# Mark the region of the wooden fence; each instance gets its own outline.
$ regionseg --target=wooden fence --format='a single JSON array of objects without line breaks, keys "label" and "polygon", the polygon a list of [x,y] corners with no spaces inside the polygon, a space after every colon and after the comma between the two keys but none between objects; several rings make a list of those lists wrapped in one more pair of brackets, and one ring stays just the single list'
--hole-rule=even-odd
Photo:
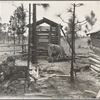
[{"label": "wooden fence", "polygon": [[90,66],[91,64],[91,69],[92,71],[100,73],[100,56],[96,54],[95,49],[96,51],[100,49],[96,48],[92,49],[94,48],[92,48],[89,54],[91,54],[89,56]]}]

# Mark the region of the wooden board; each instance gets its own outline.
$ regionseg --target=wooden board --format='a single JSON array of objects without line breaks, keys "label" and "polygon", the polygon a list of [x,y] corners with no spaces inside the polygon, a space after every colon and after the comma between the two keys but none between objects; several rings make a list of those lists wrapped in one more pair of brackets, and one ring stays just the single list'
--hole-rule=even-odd
[{"label": "wooden board", "polygon": [[100,56],[99,56],[94,53],[90,53],[90,57],[96,59],[100,61]]},{"label": "wooden board", "polygon": [[99,73],[91,67],[90,70],[96,74]]},{"label": "wooden board", "polygon": [[91,65],[91,68],[98,72],[100,72],[100,68],[95,67],[97,66]]},{"label": "wooden board", "polygon": [[97,63],[90,62],[90,64],[96,66],[98,68],[100,68],[100,64],[95,64]]},{"label": "wooden board", "polygon": [[100,61],[94,58],[90,57],[89,56],[89,61],[97,64],[100,64]]}]

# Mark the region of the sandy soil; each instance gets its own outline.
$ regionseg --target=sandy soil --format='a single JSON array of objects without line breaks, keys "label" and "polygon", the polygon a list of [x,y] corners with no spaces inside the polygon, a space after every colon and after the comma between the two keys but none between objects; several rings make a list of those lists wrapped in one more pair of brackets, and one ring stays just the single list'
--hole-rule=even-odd
[{"label": "sandy soil", "polygon": [[[14,96],[18,98],[64,98],[71,99],[94,98],[96,95],[89,93],[85,92],[85,90],[93,91],[97,93],[100,89],[100,78],[96,75],[99,75],[94,73],[90,70],[82,70],[81,72],[77,73],[77,76],[75,76],[75,80],[74,85],[72,82],[71,84],[70,77],[68,76],[58,77],[54,77],[46,79],[39,81],[36,82],[36,84],[33,80],[30,82],[30,86],[29,89],[26,94],[25,92],[24,79],[20,79],[13,82],[13,83],[10,87],[6,89],[2,88],[3,84],[0,84],[0,91],[1,97],[3,94],[5,98],[10,96],[14,98]],[[69,61],[60,62],[48,63],[48,61],[44,60],[39,60],[39,66],[40,70],[39,72],[40,78],[43,78],[49,76],[53,74],[60,75],[69,75],[70,73],[70,67],[71,63],[69,59]],[[78,58],[80,59],[76,59],[77,64],[78,62],[78,67],[82,67],[81,68],[89,64],[88,58]],[[79,56],[79,54],[84,55],[88,55],[88,50],[87,46],[86,46],[81,45],[84,46],[80,48],[78,48],[78,45],[76,51]],[[0,55],[0,58],[1,62],[5,59],[10,55],[13,55],[13,53],[9,52],[11,53],[8,53]],[[24,61],[20,59],[17,59],[16,62],[17,65],[27,65],[27,61]],[[30,68],[34,69],[34,66],[32,65],[31,64]],[[86,42],[84,38],[84,44],[86,45]],[[80,42],[79,46],[81,44]],[[78,41],[77,43],[79,43]]]}]

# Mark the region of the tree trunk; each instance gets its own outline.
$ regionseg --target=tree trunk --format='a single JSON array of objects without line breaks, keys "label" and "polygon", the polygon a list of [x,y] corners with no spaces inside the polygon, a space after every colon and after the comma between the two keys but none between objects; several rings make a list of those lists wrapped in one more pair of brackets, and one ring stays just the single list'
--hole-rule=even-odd
[{"label": "tree trunk", "polygon": [[23,47],[24,43],[24,35],[23,37],[24,32],[23,31],[24,31],[23,20],[23,3],[22,5],[22,52],[24,52],[24,45]]},{"label": "tree trunk", "polygon": [[22,33],[22,52],[24,52],[24,37]]},{"label": "tree trunk", "polygon": [[29,79],[28,81],[29,77],[29,72],[30,60],[30,41],[31,29],[31,4],[29,4],[29,29],[28,42],[28,56],[27,69],[27,76],[26,74],[27,78],[26,77],[27,81],[27,85],[29,86]]},{"label": "tree trunk", "polygon": [[20,35],[18,35],[18,44],[20,44]]},{"label": "tree trunk", "polygon": [[74,82],[74,73],[73,71],[74,67],[74,63],[73,65],[74,61],[74,56],[75,52],[74,54],[74,48],[75,36],[74,37],[75,33],[75,5],[74,3],[73,14],[73,20],[72,33],[72,50],[71,63],[71,69],[70,74],[71,78],[71,82]]},{"label": "tree trunk", "polygon": [[35,64],[37,63],[37,41],[36,28],[36,4],[33,4],[33,24],[32,37],[32,47],[33,45],[32,54],[32,63]]},{"label": "tree trunk", "polygon": [[14,55],[15,53],[15,31],[14,33]]}]

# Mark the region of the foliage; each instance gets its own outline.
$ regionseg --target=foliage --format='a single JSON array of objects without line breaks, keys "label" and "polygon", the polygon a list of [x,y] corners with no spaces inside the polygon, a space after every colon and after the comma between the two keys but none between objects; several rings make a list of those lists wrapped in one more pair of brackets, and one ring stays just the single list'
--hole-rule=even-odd
[{"label": "foliage", "polygon": [[[91,29],[97,20],[97,18],[95,18],[95,14],[92,10],[89,16],[88,14],[85,18],[87,22],[91,25]],[[89,32],[89,28],[88,25],[86,25],[86,28]]]},{"label": "foliage", "polygon": [[44,9],[48,9],[50,6],[49,4],[41,4]]},{"label": "foliage", "polygon": [[25,26],[26,28],[26,21],[25,23],[26,19],[26,12],[24,10],[23,4],[22,6],[19,6],[14,12],[13,16],[10,17],[10,21],[9,21],[11,25],[12,30],[13,30],[14,32],[15,30],[17,35],[21,34],[25,34],[24,33],[26,29]]}]

